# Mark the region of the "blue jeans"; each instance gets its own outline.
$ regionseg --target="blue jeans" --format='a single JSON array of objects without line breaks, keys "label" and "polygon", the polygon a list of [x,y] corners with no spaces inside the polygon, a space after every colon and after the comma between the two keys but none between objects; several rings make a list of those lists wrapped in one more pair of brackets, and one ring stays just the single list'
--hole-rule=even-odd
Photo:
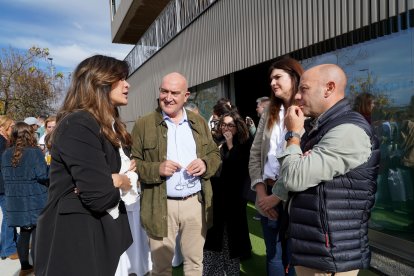
[{"label": "blue jeans", "polygon": [[[285,276],[285,269],[283,264],[282,255],[282,246],[281,242],[279,238],[279,234],[280,226],[278,220],[271,220],[266,217],[261,215],[261,220],[262,228],[266,249],[266,264],[267,276]],[[290,276],[294,276],[294,269],[290,267],[288,274]]]},{"label": "blue jeans", "polygon": [[0,247],[0,256],[2,257],[6,257],[13,254],[17,252],[16,243],[17,237],[17,233],[15,227],[9,227],[7,224],[7,216],[5,202],[5,195],[3,194],[1,195],[0,196],[0,205],[3,217],[1,226]]}]

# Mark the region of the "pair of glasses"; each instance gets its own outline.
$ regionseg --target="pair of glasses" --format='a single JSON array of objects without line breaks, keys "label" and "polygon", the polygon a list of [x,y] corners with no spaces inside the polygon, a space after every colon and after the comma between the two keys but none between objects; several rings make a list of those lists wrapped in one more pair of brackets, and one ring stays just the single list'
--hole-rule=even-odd
[{"label": "pair of glasses", "polygon": [[189,188],[193,188],[195,185],[195,183],[193,182],[184,183],[180,182],[175,186],[176,191],[177,190],[182,190],[186,187]]},{"label": "pair of glasses", "polygon": [[229,124],[223,123],[220,125],[220,128],[225,129],[225,128],[232,129],[236,127],[237,126],[233,124]]},{"label": "pair of glasses", "polygon": [[[180,180],[178,184],[175,187],[176,190],[182,190],[187,187],[188,188],[192,188],[196,185],[197,177],[190,175],[184,170],[184,172],[182,175],[180,172]],[[184,176],[184,180],[183,178]]]}]

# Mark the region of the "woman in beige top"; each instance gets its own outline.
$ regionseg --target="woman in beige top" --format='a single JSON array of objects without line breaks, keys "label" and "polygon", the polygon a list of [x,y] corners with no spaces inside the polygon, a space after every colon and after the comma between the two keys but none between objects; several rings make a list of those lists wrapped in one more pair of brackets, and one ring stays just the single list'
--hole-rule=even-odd
[{"label": "woman in beige top", "polygon": [[[256,191],[256,203],[260,200],[271,193],[272,187],[278,177],[280,165],[276,158],[277,153],[281,152],[285,146],[285,137],[286,131],[284,125],[284,119],[285,111],[293,102],[303,70],[302,66],[295,60],[290,58],[283,58],[273,63],[269,69],[269,79],[272,92],[270,96],[270,103],[260,120],[250,154],[249,169],[252,189]],[[285,269],[282,259],[282,246],[279,237],[280,221],[283,208],[281,203],[275,208],[265,212],[256,207],[261,214],[261,221],[266,248],[267,270],[267,276],[285,275]],[[272,220],[267,217],[269,216],[273,217],[278,216],[278,220]],[[289,274],[294,273],[293,269],[289,269]]]}]

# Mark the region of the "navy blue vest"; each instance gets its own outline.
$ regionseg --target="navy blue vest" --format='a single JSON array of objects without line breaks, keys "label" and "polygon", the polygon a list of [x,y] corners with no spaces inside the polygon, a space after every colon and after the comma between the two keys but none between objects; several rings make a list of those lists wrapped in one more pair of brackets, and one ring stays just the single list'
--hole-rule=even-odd
[{"label": "navy blue vest", "polygon": [[336,177],[332,181],[323,182],[316,186],[299,193],[294,193],[291,199],[289,233],[292,243],[292,253],[291,264],[303,266],[329,272],[342,272],[368,268],[370,261],[370,252],[368,244],[368,222],[375,198],[376,186],[380,157],[378,141],[369,123],[358,113],[351,110],[348,102],[344,99],[339,102],[325,113],[315,125],[311,126],[308,121],[305,126],[306,132],[301,141],[301,145],[303,152],[313,148],[329,130],[341,124],[350,123],[362,128],[371,139],[372,147],[372,153],[367,162],[350,171],[344,175]]}]

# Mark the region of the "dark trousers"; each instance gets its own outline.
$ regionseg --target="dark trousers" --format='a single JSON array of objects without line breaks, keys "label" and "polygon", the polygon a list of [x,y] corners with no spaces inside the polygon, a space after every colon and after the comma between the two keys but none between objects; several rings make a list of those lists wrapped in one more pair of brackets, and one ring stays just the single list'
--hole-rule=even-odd
[{"label": "dark trousers", "polygon": [[34,263],[34,261],[35,255],[34,257],[35,240],[36,230],[36,226],[32,226],[30,227],[20,227],[20,235],[17,244],[17,250],[19,257],[19,258],[21,265],[21,269],[24,270],[32,268],[32,267],[29,262],[29,251],[30,239],[32,235],[32,245],[31,256]]}]

